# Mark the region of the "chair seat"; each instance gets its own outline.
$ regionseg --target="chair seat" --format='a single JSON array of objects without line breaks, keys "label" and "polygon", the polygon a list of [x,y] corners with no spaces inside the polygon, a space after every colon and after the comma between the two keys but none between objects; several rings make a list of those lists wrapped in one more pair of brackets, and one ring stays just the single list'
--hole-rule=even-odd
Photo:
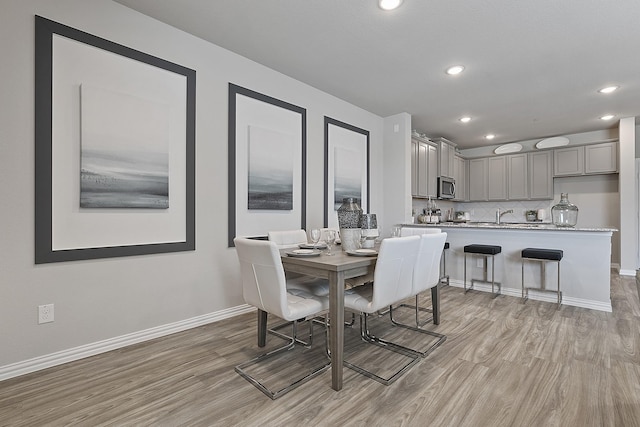
[{"label": "chair seat", "polygon": [[361,312],[368,313],[372,313],[378,310],[386,307],[386,305],[376,308],[371,304],[373,297],[373,283],[368,283],[345,291],[344,298],[344,307]]},{"label": "chair seat", "polygon": [[319,279],[308,276],[298,276],[294,278],[288,279],[287,278],[286,285],[288,291],[295,290],[302,290],[314,296],[319,296],[324,297],[329,295],[329,284],[327,279]]},{"label": "chair seat", "polygon": [[524,258],[537,259],[553,261],[560,261],[563,257],[563,251],[555,249],[531,248],[527,248],[522,250],[521,256]]},{"label": "chair seat", "polygon": [[329,302],[327,298],[319,297],[310,294],[302,290],[295,289],[295,290],[287,290],[287,303],[289,307],[291,318],[284,320],[298,320],[318,313],[329,309]]},{"label": "chair seat", "polygon": [[469,253],[488,255],[495,255],[501,252],[502,249],[501,246],[476,244],[472,244],[464,246],[464,252]]}]

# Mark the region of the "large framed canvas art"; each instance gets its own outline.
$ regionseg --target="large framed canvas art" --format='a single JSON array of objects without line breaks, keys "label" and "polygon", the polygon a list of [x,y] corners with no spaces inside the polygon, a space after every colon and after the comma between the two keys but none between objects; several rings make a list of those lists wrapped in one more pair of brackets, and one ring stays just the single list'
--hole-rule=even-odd
[{"label": "large framed canvas art", "polygon": [[195,71],[185,67],[36,15],[35,20],[35,153],[35,263],[44,263],[195,250]]}]

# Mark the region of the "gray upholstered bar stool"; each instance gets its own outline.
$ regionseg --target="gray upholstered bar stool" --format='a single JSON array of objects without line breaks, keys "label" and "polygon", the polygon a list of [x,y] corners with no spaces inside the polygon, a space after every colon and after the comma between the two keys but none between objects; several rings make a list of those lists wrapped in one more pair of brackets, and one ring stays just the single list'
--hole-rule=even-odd
[{"label": "gray upholstered bar stool", "polygon": [[[501,292],[501,283],[495,281],[495,255],[501,253],[501,246],[494,245],[472,244],[464,246],[464,287],[465,293],[472,289],[475,279],[471,279],[471,286],[467,289],[467,254],[478,255],[483,256],[484,260],[484,282],[488,281],[487,272],[488,274],[488,258],[491,258],[492,273],[491,278],[492,294],[495,299]],[[495,293],[494,289],[494,285],[498,285],[498,293]]]},{"label": "gray upholstered bar stool", "polygon": [[[522,297],[525,302],[528,298],[528,290],[531,289],[542,292],[551,292],[557,294],[557,304],[559,309],[562,301],[562,294],[560,286],[560,263],[563,257],[563,251],[556,249],[530,248],[522,249],[521,255],[522,259]],[[524,267],[525,261],[536,261],[541,263],[541,287],[526,287],[524,283]],[[557,262],[557,290],[546,289],[546,262]]]}]

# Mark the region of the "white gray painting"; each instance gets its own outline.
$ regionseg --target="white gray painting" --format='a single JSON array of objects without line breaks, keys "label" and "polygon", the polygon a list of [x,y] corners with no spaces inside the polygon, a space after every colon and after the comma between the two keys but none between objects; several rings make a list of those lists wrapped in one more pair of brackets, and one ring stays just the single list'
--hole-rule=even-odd
[{"label": "white gray painting", "polygon": [[248,210],[293,210],[294,150],[294,136],[254,126],[249,126],[248,166]]},{"label": "white gray painting", "polygon": [[168,107],[146,100],[96,87],[83,85],[81,90],[81,153],[80,188],[80,208],[136,208],[167,209],[169,205],[169,157],[167,133],[162,125],[167,122]]},{"label": "white gray painting", "polygon": [[350,150],[343,147],[335,147],[334,152],[334,210],[338,209],[342,203],[343,199],[351,197],[358,200],[358,203],[362,203],[362,189],[363,163],[361,154],[354,150]]}]

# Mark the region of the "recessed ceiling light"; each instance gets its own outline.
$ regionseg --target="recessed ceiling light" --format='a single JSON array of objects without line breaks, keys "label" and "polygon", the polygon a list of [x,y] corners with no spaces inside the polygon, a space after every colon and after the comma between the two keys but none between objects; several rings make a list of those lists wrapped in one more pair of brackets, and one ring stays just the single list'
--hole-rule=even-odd
[{"label": "recessed ceiling light", "polygon": [[603,88],[598,91],[600,93],[608,94],[613,92],[619,88],[619,86],[610,86]]},{"label": "recessed ceiling light", "polygon": [[460,122],[464,123],[468,123],[471,119],[472,118],[468,116],[464,116],[459,119]]},{"label": "recessed ceiling light", "polygon": [[454,65],[456,66],[452,66],[447,69],[446,72],[449,75],[456,75],[461,73],[465,68],[464,66],[460,65]]},{"label": "recessed ceiling light", "polygon": [[615,117],[613,116],[615,115],[608,114],[607,115],[601,116],[600,119],[603,120],[610,120]]},{"label": "recessed ceiling light", "polygon": [[378,3],[380,8],[384,10],[392,10],[397,8],[402,4],[403,0],[379,0]]},{"label": "recessed ceiling light", "polygon": [[495,135],[493,134],[487,134],[485,137],[485,139],[490,140],[494,139],[495,137]]}]

